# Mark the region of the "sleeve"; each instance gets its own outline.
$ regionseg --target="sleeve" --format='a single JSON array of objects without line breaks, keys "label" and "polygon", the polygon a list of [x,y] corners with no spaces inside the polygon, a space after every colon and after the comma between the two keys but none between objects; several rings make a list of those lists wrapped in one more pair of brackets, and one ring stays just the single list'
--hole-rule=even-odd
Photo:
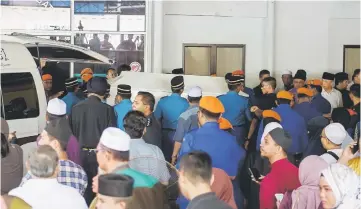
[{"label": "sleeve", "polygon": [[160,181],[163,182],[168,182],[171,176],[170,175],[169,170],[168,170],[166,161],[162,151],[157,147],[158,148],[157,150],[160,162],[160,165],[161,169],[160,167],[161,172]]},{"label": "sleeve", "polygon": [[250,121],[252,120],[252,115],[250,111],[251,104],[249,99],[248,101],[247,99],[247,102],[245,106],[246,110],[246,116],[249,122]]},{"label": "sleeve", "polygon": [[259,199],[260,205],[260,209],[271,209],[275,208],[276,204],[275,203],[276,201],[274,195],[277,193],[275,185],[269,180],[268,179],[264,179],[261,183],[260,188]]},{"label": "sleeve", "polygon": [[338,107],[343,107],[343,101],[341,92],[338,91],[338,105],[339,103]]},{"label": "sleeve", "polygon": [[261,138],[263,134],[264,130],[263,125],[263,119],[260,123],[257,135],[257,141],[256,146],[258,151],[259,150],[261,142]]},{"label": "sleeve", "polygon": [[308,132],[306,126],[307,125],[303,122],[301,122],[300,124],[301,130],[300,128],[301,132],[302,136],[301,134],[302,150],[303,153],[306,150],[309,139],[308,138],[308,134],[307,134]]},{"label": "sleeve", "polygon": [[158,103],[154,112],[154,115],[157,120],[160,120],[162,116],[162,102],[163,104],[162,98]]},{"label": "sleeve", "polygon": [[181,117],[178,120],[178,122],[175,134],[173,138],[173,140],[178,142],[182,143],[184,137],[186,133],[186,127],[189,127],[186,124],[187,122],[188,121]]},{"label": "sleeve", "polygon": [[79,129],[78,131],[77,126],[76,117],[77,111],[73,111],[74,107],[73,107],[71,112],[69,116],[69,121],[70,127],[74,136],[77,138],[79,138]]}]

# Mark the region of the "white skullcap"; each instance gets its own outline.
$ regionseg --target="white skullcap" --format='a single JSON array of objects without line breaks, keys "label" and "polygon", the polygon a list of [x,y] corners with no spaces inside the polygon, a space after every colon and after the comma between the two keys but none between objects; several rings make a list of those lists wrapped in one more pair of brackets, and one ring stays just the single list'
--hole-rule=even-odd
[{"label": "white skullcap", "polygon": [[106,147],[117,151],[129,151],[131,137],[129,135],[120,129],[119,128],[109,127],[104,130],[100,138],[100,143]]},{"label": "white skullcap", "polygon": [[328,139],[333,143],[337,145],[343,144],[342,143],[346,138],[348,133],[346,131],[343,126],[339,123],[332,123],[325,127],[325,134],[327,138]]},{"label": "white skullcap", "polygon": [[266,135],[267,136],[268,133],[277,128],[283,128],[279,123],[275,122],[271,122],[269,123],[265,126],[261,139],[261,143],[264,139]]},{"label": "white skullcap", "polygon": [[282,75],[291,75],[292,77],[292,72],[288,70],[284,70],[282,73]]},{"label": "white skullcap", "polygon": [[200,87],[196,86],[194,87],[192,87],[189,91],[188,96],[193,97],[201,97],[202,95],[202,89]]},{"label": "white skullcap", "polygon": [[47,112],[53,115],[65,115],[66,113],[66,103],[64,101],[57,98],[53,98],[55,99],[51,99],[48,103],[47,110]]}]

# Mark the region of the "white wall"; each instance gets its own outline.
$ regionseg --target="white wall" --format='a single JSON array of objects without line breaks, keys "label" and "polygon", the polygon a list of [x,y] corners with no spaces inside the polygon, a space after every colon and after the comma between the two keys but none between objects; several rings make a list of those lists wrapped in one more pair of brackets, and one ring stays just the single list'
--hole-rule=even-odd
[{"label": "white wall", "polygon": [[[258,81],[258,71],[264,68],[269,68],[278,79],[282,70],[288,69],[294,72],[301,67],[308,72],[310,78],[321,75],[323,71],[336,72],[342,70],[343,52],[343,44],[360,44],[360,2],[354,1],[346,2],[338,1],[320,2],[306,1],[302,2],[288,1],[278,1],[274,3],[274,11],[272,6],[272,2],[226,1],[167,1],[162,3],[163,20],[161,29],[162,33],[161,44],[163,49],[162,53],[153,54],[153,60],[160,60],[163,72],[169,72],[173,69],[182,66],[182,43],[232,44],[246,44],[246,79],[249,86],[257,85]],[[270,38],[274,31],[275,39]],[[274,23],[271,16],[274,12]],[[159,68],[153,72],[161,72]],[[153,46],[158,44],[154,41]],[[159,24],[154,21],[154,25]]]}]

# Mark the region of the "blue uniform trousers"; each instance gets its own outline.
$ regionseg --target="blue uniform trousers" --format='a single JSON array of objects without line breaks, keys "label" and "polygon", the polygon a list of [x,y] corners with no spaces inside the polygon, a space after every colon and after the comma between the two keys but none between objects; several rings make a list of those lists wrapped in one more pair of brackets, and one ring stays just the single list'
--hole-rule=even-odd
[{"label": "blue uniform trousers", "polygon": [[175,134],[176,130],[170,129],[162,129],[162,138],[163,136],[162,143],[162,151],[164,155],[165,159],[167,162],[171,162],[172,152],[173,154],[174,143],[173,138]]}]

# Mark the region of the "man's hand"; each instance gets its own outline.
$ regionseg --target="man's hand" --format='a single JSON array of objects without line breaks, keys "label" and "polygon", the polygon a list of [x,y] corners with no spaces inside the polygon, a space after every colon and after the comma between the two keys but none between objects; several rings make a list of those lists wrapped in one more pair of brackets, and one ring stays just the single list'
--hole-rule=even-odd
[{"label": "man's hand", "polygon": [[248,150],[249,142],[249,140],[246,140],[244,144],[245,151],[246,150]]},{"label": "man's hand", "polygon": [[256,106],[252,106],[250,109],[251,112],[256,112],[259,108]]},{"label": "man's hand", "polygon": [[351,142],[343,151],[341,156],[339,160],[338,159],[338,163],[340,163],[346,165],[348,164],[348,161],[354,158],[355,158],[356,155],[353,152],[352,154],[352,150],[354,146],[357,146],[357,142]]},{"label": "man's hand", "polygon": [[[256,180],[253,176],[252,178],[252,182],[253,181],[258,184],[260,184],[260,181]],[[259,178],[259,180],[265,179],[263,178],[266,176],[261,175]]]},{"label": "man's hand", "polygon": [[172,155],[171,164],[174,165],[175,165],[177,160],[177,156],[175,154],[173,157]]},{"label": "man's hand", "polygon": [[95,175],[97,176],[93,177],[92,187],[92,191],[95,193],[98,193],[98,181],[99,175]]},{"label": "man's hand", "polygon": [[17,138],[16,135],[16,131],[13,132],[8,134],[8,141],[10,142]]}]

